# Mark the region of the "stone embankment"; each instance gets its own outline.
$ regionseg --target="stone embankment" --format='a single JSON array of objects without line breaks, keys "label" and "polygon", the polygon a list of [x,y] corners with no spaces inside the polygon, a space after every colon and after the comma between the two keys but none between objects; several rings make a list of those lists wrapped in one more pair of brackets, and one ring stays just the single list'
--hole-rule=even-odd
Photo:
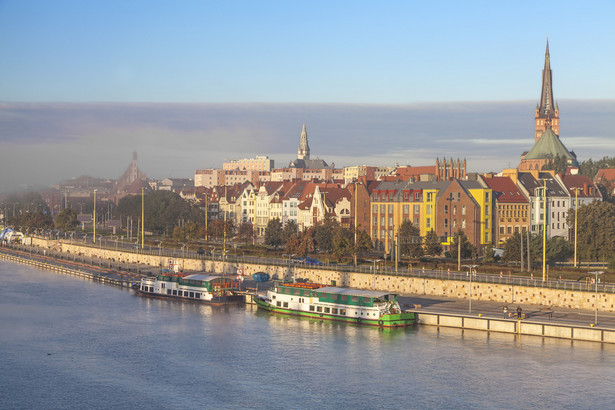
[{"label": "stone embankment", "polygon": [[[245,275],[263,272],[281,279],[304,278],[317,283],[334,284],[338,286],[387,291],[393,291],[400,294],[413,294],[466,299],[470,297],[475,300],[499,302],[503,304],[530,304],[561,308],[592,310],[596,308],[603,312],[615,312],[615,294],[606,292],[591,292],[583,290],[558,289],[536,286],[522,286],[505,283],[489,283],[407,276],[340,271],[331,269],[320,269],[313,267],[272,265],[204,259],[193,259],[188,258],[179,260],[184,271],[203,271],[221,274],[234,274],[241,272]],[[92,247],[58,241],[40,240],[34,241],[35,245],[61,250],[62,252],[112,260],[132,264],[140,263],[152,266],[168,266],[168,257],[163,256]]]}]

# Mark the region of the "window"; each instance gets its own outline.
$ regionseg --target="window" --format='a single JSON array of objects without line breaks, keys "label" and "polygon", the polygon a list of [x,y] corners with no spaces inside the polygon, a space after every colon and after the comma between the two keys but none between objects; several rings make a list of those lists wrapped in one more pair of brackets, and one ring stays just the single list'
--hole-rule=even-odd
[{"label": "window", "polygon": [[500,235],[504,235],[505,231],[503,226],[501,226],[500,228],[499,226],[499,231]]},{"label": "window", "polygon": [[462,205],[461,211],[462,215],[466,215],[466,206],[464,205]]},{"label": "window", "polygon": [[340,309],[339,313],[341,314],[339,315],[346,315],[346,309]]},{"label": "window", "polygon": [[420,212],[420,205],[414,205],[414,214],[419,214]]},{"label": "window", "polygon": [[324,312],[325,313],[330,313],[330,308],[329,307],[325,307]]},{"label": "window", "polygon": [[310,305],[309,308],[309,310],[313,312],[315,309],[316,308],[312,305]]},{"label": "window", "polygon": [[359,301],[358,296],[351,296],[351,301],[353,302],[357,302]]},{"label": "window", "polygon": [[393,204],[389,204],[388,207],[388,211],[391,215],[393,212]]},{"label": "window", "polygon": [[284,302],[283,305],[283,307],[287,308],[288,306],[288,302]]},{"label": "window", "polygon": [[433,200],[433,194],[434,193],[430,192],[428,193],[427,194],[427,202],[432,202]]},{"label": "window", "polygon": [[431,215],[432,213],[432,205],[427,205],[426,208],[426,213],[427,215]]},{"label": "window", "polygon": [[452,219],[452,228],[455,229],[457,228],[457,221],[456,219]]},{"label": "window", "polygon": [[332,308],[332,314],[338,314],[338,309],[336,308]]},{"label": "window", "polygon": [[380,213],[383,214],[386,212],[386,207],[383,203],[380,207]]},{"label": "window", "polygon": [[489,205],[485,205],[485,215],[489,215]]},{"label": "window", "polygon": [[415,201],[419,201],[420,199],[420,194],[419,192],[415,192],[414,195],[414,199]]},{"label": "window", "polygon": [[431,218],[426,218],[426,228],[431,228]]},{"label": "window", "polygon": [[409,214],[409,206],[408,204],[404,204],[403,207],[403,213],[405,214]]},{"label": "window", "polygon": [[453,205],[452,210],[452,214],[455,215],[457,214],[457,206],[455,205]]},{"label": "window", "polygon": [[323,309],[322,306],[317,306],[317,312],[322,312]]},{"label": "window", "polygon": [[466,223],[465,219],[462,219],[461,227],[462,229],[466,228]]},{"label": "window", "polygon": [[448,205],[444,205],[444,213],[445,215],[448,214]]},{"label": "window", "polygon": [[446,217],[444,220],[444,228],[448,228],[448,220]]}]

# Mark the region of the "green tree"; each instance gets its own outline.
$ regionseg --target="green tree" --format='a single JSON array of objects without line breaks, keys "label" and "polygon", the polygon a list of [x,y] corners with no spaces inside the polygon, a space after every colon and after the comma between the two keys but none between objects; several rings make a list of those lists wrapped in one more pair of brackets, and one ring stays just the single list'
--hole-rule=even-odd
[{"label": "green tree", "polygon": [[[589,204],[580,206],[577,212],[577,254],[579,259],[587,261],[607,261],[615,257],[615,204],[601,201],[595,201]],[[575,212],[571,208],[566,219],[569,226],[574,227],[574,216]]]},{"label": "green tree", "polygon": [[333,237],[334,233],[339,226],[338,222],[332,218],[327,217],[324,221],[315,225],[313,231],[314,231],[313,236],[316,242],[318,249],[322,252],[329,252],[333,250]]},{"label": "green tree", "polygon": [[350,256],[354,255],[354,236],[353,232],[349,229],[341,227],[338,227],[333,234],[332,244],[334,253],[337,259],[341,261],[344,256]]},{"label": "green tree", "polygon": [[557,173],[564,174],[569,164],[565,156],[560,156],[559,154],[554,157],[549,158],[547,162],[542,166],[541,170],[553,170]]},{"label": "green tree", "polygon": [[297,224],[294,220],[291,220],[287,221],[283,228],[282,233],[282,240],[284,244],[293,236],[296,236],[298,232],[298,228]]},{"label": "green tree", "polygon": [[199,225],[193,222],[191,222],[183,225],[175,227],[173,231],[173,238],[180,242],[189,243],[194,241],[201,236],[201,231]]},{"label": "green tree", "polygon": [[424,244],[423,243],[425,253],[426,255],[437,256],[442,253],[442,248],[440,238],[432,228],[425,237]]},{"label": "green tree", "polygon": [[65,208],[55,217],[54,224],[55,228],[64,231],[70,231],[75,229],[79,224],[76,211],[70,208]]},{"label": "green tree", "polygon": [[282,226],[281,222],[278,218],[269,220],[265,232],[265,244],[272,246],[275,248],[277,248],[282,245],[283,241],[282,232]]},{"label": "green tree", "polygon": [[596,175],[600,169],[607,168],[615,168],[615,157],[606,157],[606,156],[599,160],[595,161],[594,162],[591,158],[587,160],[582,162],[579,167],[579,173],[588,177],[593,180]]},{"label": "green tree", "polygon": [[422,239],[420,235],[420,229],[408,220],[405,220],[401,225],[399,229],[398,239],[400,243],[400,253],[415,258],[423,256]]},{"label": "green tree", "polygon": [[[186,223],[193,222],[199,224],[203,224],[203,218],[202,211],[195,205],[185,200],[175,193],[168,191],[153,191],[145,195],[144,200],[145,224],[146,229],[154,232],[158,234],[172,233],[175,226],[180,226]],[[141,218],[142,210],[142,199],[140,195],[135,196],[127,196],[121,199],[117,208],[117,212],[123,216],[131,216],[135,221]]]},{"label": "green tree", "polygon": [[461,259],[467,259],[471,258],[475,255],[476,251],[475,246],[470,243],[465,233],[460,229],[453,237],[453,239],[450,250],[450,254],[453,259],[458,259],[458,253],[459,247],[461,250]]}]

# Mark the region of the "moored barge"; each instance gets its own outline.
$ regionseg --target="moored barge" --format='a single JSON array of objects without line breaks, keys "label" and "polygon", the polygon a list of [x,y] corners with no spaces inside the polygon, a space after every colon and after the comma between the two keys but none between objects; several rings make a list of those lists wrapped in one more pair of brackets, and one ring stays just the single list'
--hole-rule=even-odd
[{"label": "moored barge", "polygon": [[241,294],[240,281],[229,277],[216,275],[176,273],[170,271],[161,273],[154,277],[150,277],[142,278],[140,283],[135,288],[136,292],[140,295],[144,296],[186,300],[201,302],[214,305],[220,305],[244,302],[244,295]]},{"label": "moored barge", "polygon": [[388,328],[397,327],[406,327],[412,325],[416,319],[413,312],[406,313],[401,310],[395,293],[334,287],[308,283],[277,283],[272,289],[267,291],[266,295],[257,296],[254,300],[258,308],[280,314],[302,316],[317,319],[348,322]]}]

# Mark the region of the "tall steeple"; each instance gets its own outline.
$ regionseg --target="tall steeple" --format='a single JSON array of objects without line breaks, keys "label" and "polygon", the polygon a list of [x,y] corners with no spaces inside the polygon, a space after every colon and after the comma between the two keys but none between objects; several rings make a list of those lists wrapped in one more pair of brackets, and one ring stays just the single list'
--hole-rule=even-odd
[{"label": "tall steeple", "polygon": [[298,149],[298,159],[309,160],[310,158],[310,148],[309,148],[307,135],[306,126],[304,122],[300,138],[300,141]]},{"label": "tall steeple", "polygon": [[559,134],[559,111],[553,97],[552,78],[552,71],[550,65],[549,43],[547,38],[544,67],[542,73],[542,84],[540,104],[536,107],[535,118],[535,142],[537,142],[540,137],[550,125],[554,133]]}]

